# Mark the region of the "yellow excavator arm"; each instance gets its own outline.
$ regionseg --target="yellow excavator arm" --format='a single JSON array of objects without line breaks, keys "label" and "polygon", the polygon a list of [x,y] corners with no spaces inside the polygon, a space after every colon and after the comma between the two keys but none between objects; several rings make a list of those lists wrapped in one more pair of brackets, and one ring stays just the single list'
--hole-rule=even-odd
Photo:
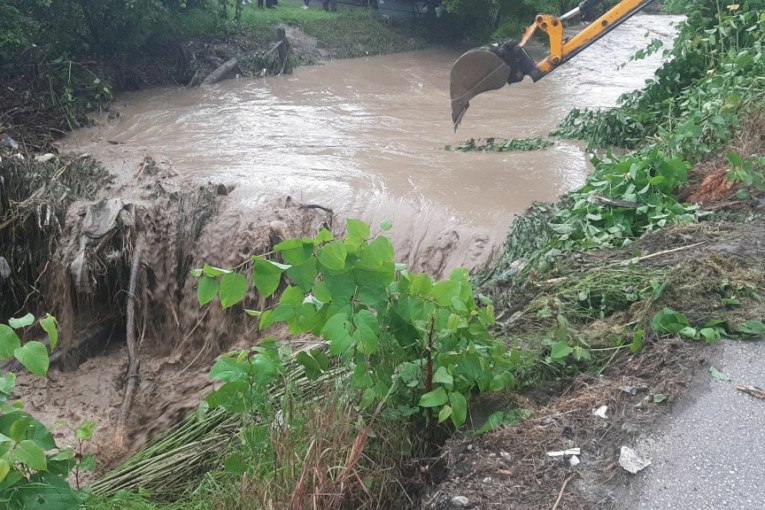
[{"label": "yellow excavator arm", "polygon": [[[603,15],[571,38],[565,39],[563,33],[564,23],[585,13],[603,0],[584,0],[574,9],[559,17],[541,14],[536,16],[534,23],[526,29],[520,42],[509,40],[499,45],[471,50],[461,56],[452,66],[450,89],[452,116],[455,132],[469,105],[469,101],[480,93],[501,88],[505,85],[521,81],[526,76],[530,76],[535,82],[562,65],[648,5],[653,0],[622,0]],[[524,47],[538,29],[548,35],[550,48],[549,55],[538,63],[529,56]]]}]

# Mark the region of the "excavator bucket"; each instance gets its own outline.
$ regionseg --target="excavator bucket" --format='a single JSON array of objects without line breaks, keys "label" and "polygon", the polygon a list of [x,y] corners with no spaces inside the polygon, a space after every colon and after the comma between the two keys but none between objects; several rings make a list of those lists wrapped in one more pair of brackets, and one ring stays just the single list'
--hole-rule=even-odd
[{"label": "excavator bucket", "polygon": [[502,88],[508,81],[511,70],[504,60],[490,50],[481,48],[469,51],[461,56],[451,68],[450,87],[452,118],[455,132],[469,106],[469,102],[472,98],[481,93]]}]

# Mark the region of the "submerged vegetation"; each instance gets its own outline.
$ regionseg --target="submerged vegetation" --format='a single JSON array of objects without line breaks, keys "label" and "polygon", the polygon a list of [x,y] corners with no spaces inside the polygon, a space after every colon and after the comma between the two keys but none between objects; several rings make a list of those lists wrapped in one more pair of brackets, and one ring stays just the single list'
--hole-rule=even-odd
[{"label": "submerged vegetation", "polygon": [[454,146],[447,145],[444,149],[460,152],[495,152],[518,151],[529,151],[543,149],[552,146],[553,142],[539,137],[526,139],[500,139],[490,138],[477,140],[472,138],[460,145]]}]

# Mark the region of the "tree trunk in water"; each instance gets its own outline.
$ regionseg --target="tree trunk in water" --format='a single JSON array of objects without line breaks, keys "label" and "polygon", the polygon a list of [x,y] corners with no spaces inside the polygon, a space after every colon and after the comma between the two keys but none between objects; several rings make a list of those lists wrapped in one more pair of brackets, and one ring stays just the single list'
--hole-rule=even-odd
[{"label": "tree trunk in water", "polygon": [[201,86],[211,85],[216,83],[224,79],[227,74],[231,72],[238,67],[238,60],[235,58],[233,58],[228,61],[222,64],[202,81]]}]

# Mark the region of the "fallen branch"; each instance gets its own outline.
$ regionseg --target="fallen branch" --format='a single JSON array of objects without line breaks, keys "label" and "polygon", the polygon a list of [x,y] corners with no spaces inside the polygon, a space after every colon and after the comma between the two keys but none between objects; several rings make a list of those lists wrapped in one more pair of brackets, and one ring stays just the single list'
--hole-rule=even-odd
[{"label": "fallen branch", "polygon": [[558,506],[561,501],[566,487],[570,480],[574,478],[575,475],[576,477],[576,473],[575,473],[566,478],[563,483],[561,488],[557,499],[551,510],[555,510],[559,507]]},{"label": "fallen branch", "polygon": [[765,400],[765,390],[754,386],[742,385],[736,385],[735,387],[739,390],[761,400]]},{"label": "fallen branch", "polygon": [[132,402],[137,386],[138,378],[138,374],[140,363],[136,356],[135,337],[135,296],[140,262],[142,243],[140,237],[135,245],[132,260],[131,272],[127,302],[126,319],[126,339],[127,343],[129,364],[126,387],[121,406],[117,424],[115,441],[120,448],[123,448],[126,442],[125,433],[125,423],[129,414]]},{"label": "fallen branch", "polygon": [[238,67],[238,62],[237,58],[232,58],[222,64],[209,75],[202,81],[201,86],[205,86],[214,84],[224,79],[226,75],[233,71],[234,69]]},{"label": "fallen branch", "polygon": [[633,208],[639,208],[646,204],[631,202],[626,201],[617,199],[610,199],[601,195],[594,195],[594,199],[600,204],[614,207]]},{"label": "fallen branch", "polygon": [[706,243],[705,241],[704,241],[676,248],[657,252],[647,255],[627,260],[614,263],[606,267],[611,267],[620,265],[624,265],[635,262],[640,262],[660,256],[677,252],[697,247]]}]

